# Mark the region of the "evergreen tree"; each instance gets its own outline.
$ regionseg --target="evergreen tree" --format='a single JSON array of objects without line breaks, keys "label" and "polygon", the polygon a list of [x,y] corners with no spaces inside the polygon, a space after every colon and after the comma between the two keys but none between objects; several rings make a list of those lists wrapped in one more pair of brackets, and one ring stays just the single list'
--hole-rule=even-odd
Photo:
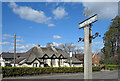
[{"label": "evergreen tree", "polygon": [[101,50],[104,55],[104,62],[108,64],[110,63],[114,63],[113,60],[113,59],[116,55],[117,57],[119,53],[120,54],[119,50],[120,52],[120,46],[119,48],[120,44],[120,22],[119,24],[120,20],[119,16],[116,16],[112,21],[109,27],[109,30],[105,32],[107,33],[105,33],[103,39],[104,43],[104,46],[102,50]]}]

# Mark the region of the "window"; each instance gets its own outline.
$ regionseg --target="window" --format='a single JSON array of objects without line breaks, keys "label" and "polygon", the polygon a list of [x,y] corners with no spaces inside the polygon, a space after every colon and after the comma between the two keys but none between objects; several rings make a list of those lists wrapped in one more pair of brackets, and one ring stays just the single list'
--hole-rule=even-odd
[{"label": "window", "polygon": [[59,59],[59,64],[62,65],[62,59]]},{"label": "window", "polygon": [[63,58],[63,56],[61,54],[59,58]]},{"label": "window", "polygon": [[52,59],[52,65],[55,65],[55,59]]},{"label": "window", "polygon": [[34,62],[33,67],[37,67],[37,63],[35,63]]},{"label": "window", "polygon": [[47,64],[47,59],[44,59],[44,64]]},{"label": "window", "polygon": [[5,59],[5,61],[8,61],[8,59]]},{"label": "window", "polygon": [[55,54],[53,54],[52,58],[56,58]]},{"label": "window", "polygon": [[42,57],[44,58],[48,58],[48,55],[46,54]]}]

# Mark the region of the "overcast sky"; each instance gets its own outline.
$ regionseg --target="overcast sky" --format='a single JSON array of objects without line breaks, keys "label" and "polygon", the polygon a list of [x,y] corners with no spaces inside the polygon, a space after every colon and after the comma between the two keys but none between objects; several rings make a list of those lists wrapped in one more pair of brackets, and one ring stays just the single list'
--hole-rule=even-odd
[{"label": "overcast sky", "polygon": [[15,33],[17,36],[17,52],[25,52],[34,46],[35,46],[38,44],[42,45],[40,46],[45,46],[46,44],[50,42],[54,42],[54,45],[58,46],[63,43],[63,44],[68,43],[73,43],[80,47],[82,50],[84,45],[82,42],[77,42],[79,38],[80,37],[84,37],[84,33],[83,29],[79,30],[78,27],[78,23],[79,23],[86,19],[83,13],[87,8],[91,11],[89,16],[93,15],[94,14],[98,14],[98,21],[93,24],[92,29],[92,34],[94,34],[97,32],[99,32],[100,33],[102,37],[101,38],[99,37],[94,40],[93,41],[93,52],[103,47],[103,43],[102,36],[103,38],[105,32],[107,31],[112,19],[115,18],[116,15],[118,15],[118,3],[116,2],[76,2],[78,3],[66,2],[63,3],[59,2],[3,2],[2,5],[2,42],[0,42],[0,46],[1,44],[3,48],[3,51],[8,52],[8,51],[11,52],[13,51],[14,35]]}]

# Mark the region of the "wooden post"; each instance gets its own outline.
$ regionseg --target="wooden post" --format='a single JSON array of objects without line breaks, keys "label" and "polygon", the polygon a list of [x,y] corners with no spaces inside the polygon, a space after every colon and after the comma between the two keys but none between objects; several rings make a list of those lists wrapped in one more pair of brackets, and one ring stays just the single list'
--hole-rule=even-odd
[{"label": "wooden post", "polygon": [[97,15],[98,14],[96,14],[92,16],[80,23],[79,24],[79,29],[83,28],[84,30],[84,79],[88,80],[86,79],[92,79],[92,37],[91,39],[92,35],[91,37],[92,32],[91,29],[92,23],[96,22],[98,20]]},{"label": "wooden post", "polygon": [[92,58],[91,54],[92,56],[91,52],[92,48],[91,50],[92,46],[90,42],[89,37],[91,33],[90,27],[91,29],[90,25],[86,25],[88,26],[84,27],[84,49],[85,47],[84,52],[84,79],[92,79]]},{"label": "wooden post", "polygon": [[14,34],[14,66],[15,68],[16,58],[16,34]]},{"label": "wooden post", "polygon": [[[89,79],[92,79],[92,38],[91,40],[89,36],[89,57],[88,61],[89,59]],[[92,34],[92,26],[91,28],[92,25],[90,23],[89,28],[89,35],[90,37]]]}]

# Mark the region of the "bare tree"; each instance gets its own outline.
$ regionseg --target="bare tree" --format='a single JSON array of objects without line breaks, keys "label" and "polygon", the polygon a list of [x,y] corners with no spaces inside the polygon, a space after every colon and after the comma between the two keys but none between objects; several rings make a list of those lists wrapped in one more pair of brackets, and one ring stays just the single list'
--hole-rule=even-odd
[{"label": "bare tree", "polygon": [[72,43],[64,43],[66,44],[61,44],[59,47],[63,49],[67,52],[70,53],[70,52],[74,52],[75,50],[76,45]]},{"label": "bare tree", "polygon": [[77,46],[75,50],[76,54],[83,54],[83,49],[81,47]]},{"label": "bare tree", "polygon": [[56,45],[56,47],[64,50],[68,53],[73,52],[71,53],[75,54],[76,57],[76,54],[83,54],[83,49],[81,47],[76,45],[77,44],[71,43],[64,43],[66,44],[61,43],[58,45]]}]

